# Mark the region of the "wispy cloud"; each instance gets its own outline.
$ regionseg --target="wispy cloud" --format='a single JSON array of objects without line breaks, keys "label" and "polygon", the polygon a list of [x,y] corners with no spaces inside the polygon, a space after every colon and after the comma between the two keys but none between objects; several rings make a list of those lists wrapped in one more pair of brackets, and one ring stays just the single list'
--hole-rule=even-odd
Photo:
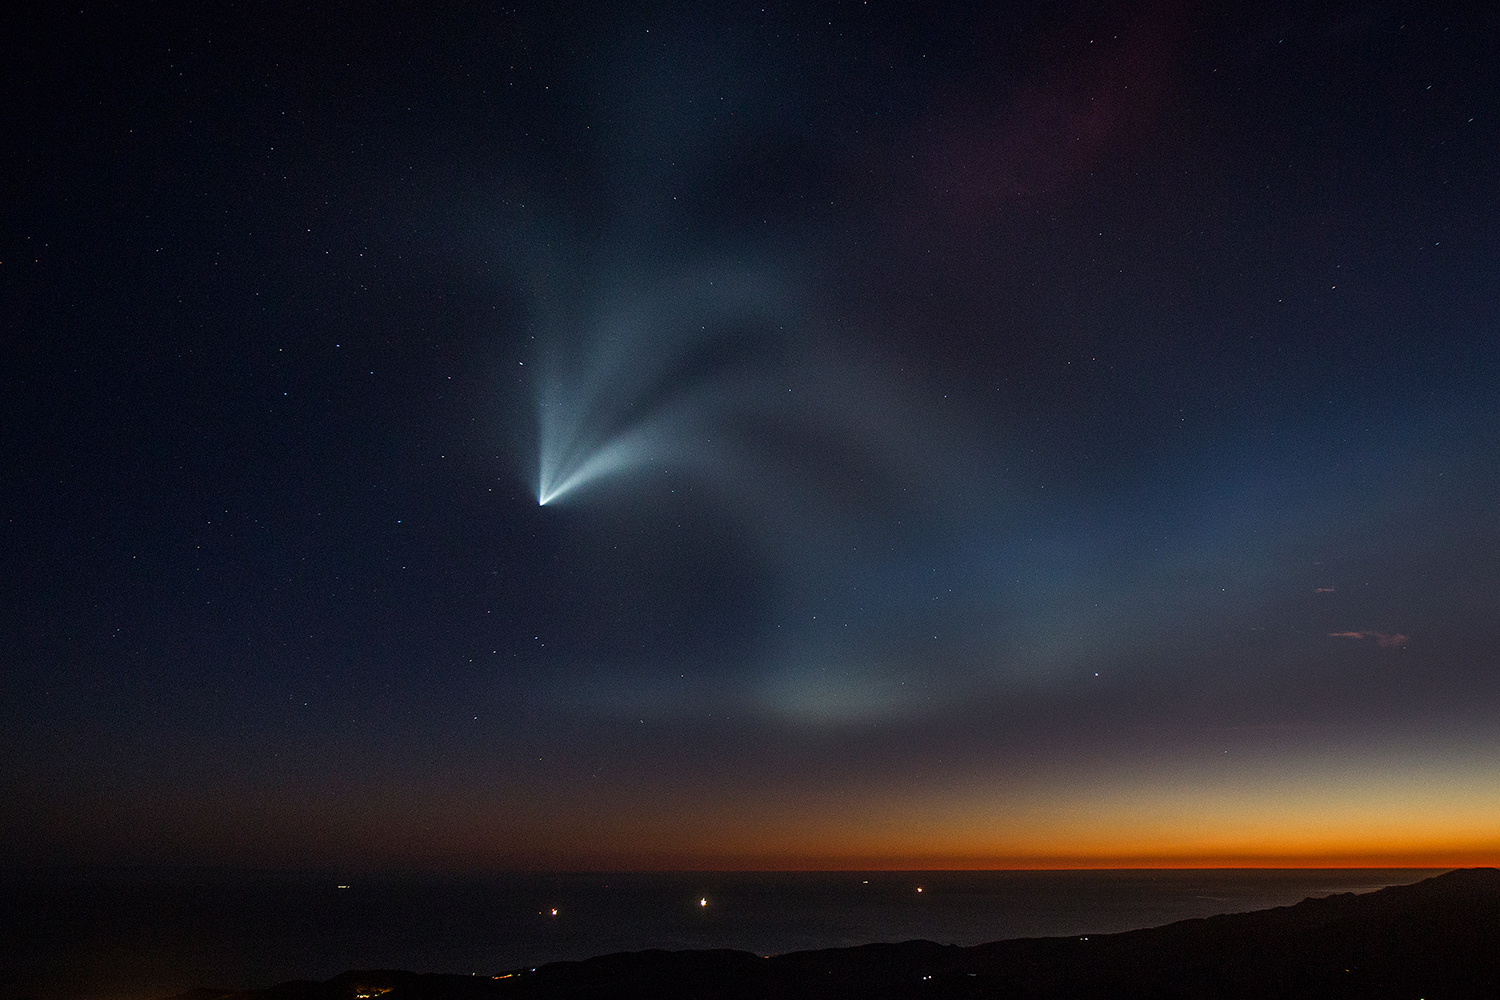
[{"label": "wispy cloud", "polygon": [[1359,640],[1368,639],[1374,639],[1381,647],[1397,647],[1405,645],[1410,639],[1406,634],[1394,633],[1389,634],[1376,631],[1348,631],[1329,633],[1330,637],[1339,637]]}]

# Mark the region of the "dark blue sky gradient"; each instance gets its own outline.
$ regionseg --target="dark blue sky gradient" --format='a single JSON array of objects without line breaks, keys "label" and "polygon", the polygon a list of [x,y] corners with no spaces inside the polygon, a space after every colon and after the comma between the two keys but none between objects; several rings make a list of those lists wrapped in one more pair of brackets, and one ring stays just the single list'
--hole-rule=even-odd
[{"label": "dark blue sky gradient", "polygon": [[[0,675],[0,854],[21,864],[142,863],[410,868],[1492,863],[1499,852],[1500,420],[1497,21],[1457,5],[1327,4],[1310,11],[1100,3],[1008,9],[871,3],[708,10],[698,5],[372,8],[336,14],[93,8],[8,16],[2,245],[6,667]],[[537,505],[547,454],[608,471]]]}]

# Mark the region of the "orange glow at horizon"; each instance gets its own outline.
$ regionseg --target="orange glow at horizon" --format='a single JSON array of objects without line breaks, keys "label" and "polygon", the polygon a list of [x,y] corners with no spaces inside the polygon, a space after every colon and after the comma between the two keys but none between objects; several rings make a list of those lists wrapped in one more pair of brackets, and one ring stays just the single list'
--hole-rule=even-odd
[{"label": "orange glow at horizon", "polygon": [[[1500,866],[1500,754],[1488,739],[1447,746],[1325,749],[1288,754],[1245,754],[1237,763],[1127,760],[1106,766],[1069,760],[1000,775],[948,774],[924,782],[852,778],[843,782],[773,783],[729,776],[714,785],[651,775],[603,788],[509,786],[476,790],[472,785],[370,787],[331,803],[326,797],[182,799],[178,817],[191,816],[193,838],[239,863],[336,865],[345,868],[448,870],[911,870],[1168,868],[1447,868]],[[158,836],[133,799],[95,799],[79,836],[133,827]]]},{"label": "orange glow at horizon", "polygon": [[870,870],[1156,868],[1446,868],[1500,866],[1500,788],[1488,759],[1481,755],[1447,756],[1440,762],[1374,760],[1327,756],[1293,762],[1260,760],[1213,772],[1168,766],[1095,776],[1062,775],[1048,781],[938,784],[926,789],[870,786],[827,797],[808,789],[752,792],[734,809],[702,810],[658,793],[651,814],[624,810],[591,812],[530,841],[541,850],[517,852],[516,861],[541,867],[664,869]]}]

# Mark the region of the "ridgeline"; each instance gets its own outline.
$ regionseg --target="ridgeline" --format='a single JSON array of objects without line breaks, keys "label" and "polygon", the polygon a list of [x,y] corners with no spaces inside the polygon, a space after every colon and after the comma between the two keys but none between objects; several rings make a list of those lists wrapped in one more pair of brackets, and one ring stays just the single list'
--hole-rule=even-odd
[{"label": "ridgeline", "polygon": [[899,998],[1088,998],[1100,1000],[1338,998],[1456,1000],[1500,997],[1500,869],[1462,869],[1417,883],[1364,894],[1345,893],[1266,910],[1183,921],[1164,926],[1115,934],[1011,940],[963,948],[918,941],[760,956],[734,950],[623,953],[488,976],[428,975],[391,971],[349,972],[326,982],[291,982],[252,992],[196,990],[170,1000],[604,1000],[753,1000],[895,1000]]}]

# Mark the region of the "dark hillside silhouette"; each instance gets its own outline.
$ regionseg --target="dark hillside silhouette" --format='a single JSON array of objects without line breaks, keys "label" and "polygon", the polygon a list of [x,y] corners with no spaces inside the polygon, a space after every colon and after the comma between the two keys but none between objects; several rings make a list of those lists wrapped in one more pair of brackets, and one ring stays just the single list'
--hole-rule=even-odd
[{"label": "dark hillside silhouette", "polygon": [[350,972],[324,983],[296,982],[251,992],[196,991],[175,1000],[344,1000],[378,996],[385,1000],[564,1000],[715,998],[813,998],[817,1000],[895,1000],[899,998],[1037,998],[1274,1000],[1278,998],[1397,998],[1439,1000],[1500,997],[1500,869],[1463,869],[1417,883],[1364,894],[1345,893],[1267,910],[1184,921],[1156,928],[1107,935],[1011,940],[970,947],[943,946],[926,940],[765,956],[730,950],[620,953],[577,962],[559,962],[501,977],[426,975],[401,972]]}]

